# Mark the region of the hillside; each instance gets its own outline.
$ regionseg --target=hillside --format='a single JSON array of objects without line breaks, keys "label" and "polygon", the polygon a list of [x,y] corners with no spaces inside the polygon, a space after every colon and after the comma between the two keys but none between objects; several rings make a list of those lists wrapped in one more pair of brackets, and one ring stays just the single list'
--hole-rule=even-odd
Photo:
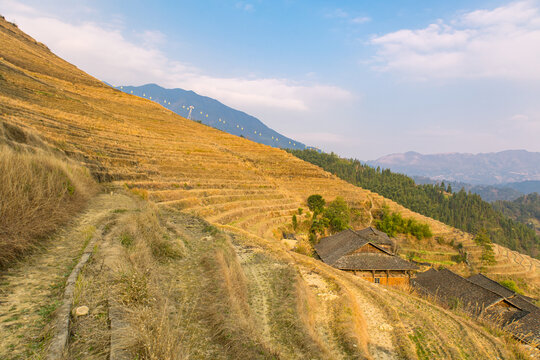
[{"label": "hillside", "polygon": [[401,174],[393,173],[388,169],[380,170],[361,163],[357,160],[343,159],[334,154],[319,153],[311,150],[297,151],[290,151],[300,158],[315,164],[349,182],[373,191],[394,200],[412,210],[431,217],[470,233],[476,234],[485,228],[492,241],[499,244],[528,254],[534,257],[540,257],[540,239],[533,231],[523,224],[505,216],[483,200],[478,195],[467,193],[462,189],[455,193],[451,187],[444,184],[432,184],[416,185],[413,179]]},{"label": "hillside", "polygon": [[[450,185],[452,189],[459,190],[462,188],[467,192],[471,192],[480,196],[485,202],[493,202],[499,200],[512,201],[524,195],[525,193],[511,187],[512,184],[520,184],[518,183],[512,183],[507,186],[503,185],[473,185],[461,182],[443,180],[446,185]],[[419,176],[411,176],[417,185],[430,184],[434,185],[441,183],[441,180],[434,180],[427,177]]]},{"label": "hillside", "polygon": [[535,181],[531,180],[529,181],[517,182],[502,184],[504,187],[513,189],[520,192],[524,194],[528,194],[533,193],[535,192],[540,193],[540,181]]},{"label": "hillside", "polygon": [[[46,352],[61,358],[57,345],[67,342],[67,358],[103,359],[112,356],[149,359],[224,358],[342,359],[525,358],[530,351],[490,326],[473,320],[459,312],[442,308],[403,289],[381,288],[282,246],[280,230],[311,194],[319,193],[329,200],[340,196],[367,216],[358,225],[371,223],[371,212],[386,206],[404,216],[429,224],[436,237],[455,240],[468,249],[473,263],[479,261],[478,248],[468,234],[411,211],[379,195],[346,182],[279,149],[260,144],[190,121],[147,99],[125,94],[96,80],[56,56],[4,19],[0,19],[0,120],[22,132],[35,131],[46,144],[84,165],[102,185],[102,192],[45,243],[41,249],[2,274],[0,286],[0,358],[43,358]],[[495,246],[497,263],[485,270],[492,275],[519,276],[535,291],[540,277],[538,260]],[[88,315],[70,316],[71,305],[89,307]],[[25,137],[17,141],[25,146]]]},{"label": "hillside", "polygon": [[540,195],[537,193],[533,193],[521,197],[513,201],[498,201],[493,204],[494,208],[500,211],[509,217],[528,225],[532,228],[540,235]]},{"label": "hillside", "polygon": [[228,133],[246,138],[256,142],[280,148],[305,149],[306,145],[285,136],[268,127],[258,119],[241,111],[229,107],[214,99],[181,89],[166,89],[155,84],[148,84],[141,86],[117,86],[116,88],[126,93],[147,98],[180,115],[187,118],[189,111],[189,106],[193,106],[191,119],[224,131]]},{"label": "hillside", "polygon": [[426,155],[414,152],[388,155],[367,163],[375,167],[388,168],[394,171],[412,176],[425,176],[437,180],[455,181],[469,183],[474,185],[481,184],[490,185],[525,181],[530,180],[540,180],[540,153],[530,152],[523,150],[509,150],[495,153],[468,154],[462,153],[434,154]]}]

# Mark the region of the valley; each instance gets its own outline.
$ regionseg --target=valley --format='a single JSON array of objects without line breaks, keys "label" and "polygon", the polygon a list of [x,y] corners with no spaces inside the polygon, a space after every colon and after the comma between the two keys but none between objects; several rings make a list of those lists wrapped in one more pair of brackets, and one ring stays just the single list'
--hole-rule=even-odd
[{"label": "valley", "polygon": [[[57,309],[89,306],[88,316],[65,315],[70,321],[70,332],[63,356],[68,358],[215,359],[255,358],[260,359],[424,359],[531,358],[539,354],[535,348],[521,344],[489,322],[474,319],[459,310],[444,308],[407,288],[381,287],[329,266],[311,256],[292,251],[281,241],[299,208],[307,209],[306,198],[316,193],[331,201],[341,195],[350,207],[364,214],[352,225],[359,228],[373,224],[373,214],[384,207],[429,226],[434,237],[421,240],[408,236],[397,237],[404,250],[417,253],[418,259],[447,264],[455,271],[468,276],[474,268],[496,279],[513,279],[527,285],[527,295],[540,295],[540,261],[499,245],[493,245],[495,263],[486,266],[482,260],[482,247],[474,241],[472,235],[415,212],[376,193],[351,184],[283,150],[235,136],[182,117],[152,101],[118,91],[79,70],[2,18],[0,24],[0,121],[22,134],[36,134],[46,146],[42,148],[28,141],[29,135],[0,141],[2,151],[44,152],[64,163],[85,168],[99,188],[52,231],[48,231],[40,251],[26,252],[1,273],[0,289],[2,317],[0,357],[9,359],[44,358],[51,353],[51,340],[59,329]],[[62,289],[89,241],[95,241],[88,251],[89,259],[77,277],[73,296],[65,298]],[[470,266],[451,261],[459,244],[469,253]],[[306,234],[298,230],[297,241],[306,241]]]}]

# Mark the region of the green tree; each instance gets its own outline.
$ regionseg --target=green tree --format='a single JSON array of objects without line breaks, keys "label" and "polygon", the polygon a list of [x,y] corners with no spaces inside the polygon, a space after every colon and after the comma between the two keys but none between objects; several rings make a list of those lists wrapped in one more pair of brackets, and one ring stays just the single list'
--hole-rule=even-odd
[{"label": "green tree", "polygon": [[327,219],[330,230],[333,233],[341,231],[349,228],[350,218],[350,210],[347,204],[343,198],[338,196],[336,199],[329,203],[327,207],[324,211],[323,218]]},{"label": "green tree", "polygon": [[295,213],[292,217],[292,224],[294,231],[295,229],[296,231],[298,224],[297,218]]},{"label": "green tree", "polygon": [[321,214],[324,209],[325,204],[326,206],[326,202],[322,196],[318,194],[315,194],[308,197],[307,202],[308,207],[314,214]]},{"label": "green tree", "polygon": [[483,248],[481,259],[485,264],[492,265],[496,263],[493,249],[491,240],[486,230],[487,229],[482,228],[475,237],[474,240],[476,244],[482,246]]}]

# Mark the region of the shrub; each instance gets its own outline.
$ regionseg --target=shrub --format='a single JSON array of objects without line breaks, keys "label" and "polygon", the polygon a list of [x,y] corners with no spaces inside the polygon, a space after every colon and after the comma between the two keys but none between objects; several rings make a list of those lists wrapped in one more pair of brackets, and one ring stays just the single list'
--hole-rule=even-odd
[{"label": "shrub", "polygon": [[342,197],[338,197],[333,201],[332,201],[324,211],[323,218],[328,220],[329,227],[331,232],[338,232],[346,229],[349,227],[350,219],[350,211],[346,202]]},{"label": "shrub", "polygon": [[307,202],[308,207],[312,212],[316,213],[320,213],[323,211],[324,207],[326,204],[326,202],[322,196],[318,194],[315,194],[308,197]]},{"label": "shrub", "polygon": [[388,207],[384,206],[382,210],[374,215],[379,218],[375,221],[375,226],[380,230],[392,237],[399,233],[412,235],[420,240],[432,237],[433,235],[428,224],[421,223],[412,218],[404,219],[400,214],[395,212],[391,213]]},{"label": "shrub", "polygon": [[502,285],[512,291],[519,294],[523,294],[523,292],[513,280],[503,280],[499,282]]}]

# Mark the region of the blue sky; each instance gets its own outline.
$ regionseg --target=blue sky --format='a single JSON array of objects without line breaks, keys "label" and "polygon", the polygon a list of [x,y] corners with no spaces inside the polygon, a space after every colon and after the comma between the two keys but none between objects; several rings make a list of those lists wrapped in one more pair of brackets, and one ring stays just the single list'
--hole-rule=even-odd
[{"label": "blue sky", "polygon": [[367,160],[391,153],[413,150],[425,153],[456,152],[489,152],[510,149],[540,150],[540,1],[533,1],[329,1],[258,0],[238,1],[66,1],[0,0],[0,12],[38,40],[44,42],[56,53],[92,75],[115,85],[139,85],[151,82],[167,87],[190,89],[258,117],[275,130],[314,146],[346,156]]}]

